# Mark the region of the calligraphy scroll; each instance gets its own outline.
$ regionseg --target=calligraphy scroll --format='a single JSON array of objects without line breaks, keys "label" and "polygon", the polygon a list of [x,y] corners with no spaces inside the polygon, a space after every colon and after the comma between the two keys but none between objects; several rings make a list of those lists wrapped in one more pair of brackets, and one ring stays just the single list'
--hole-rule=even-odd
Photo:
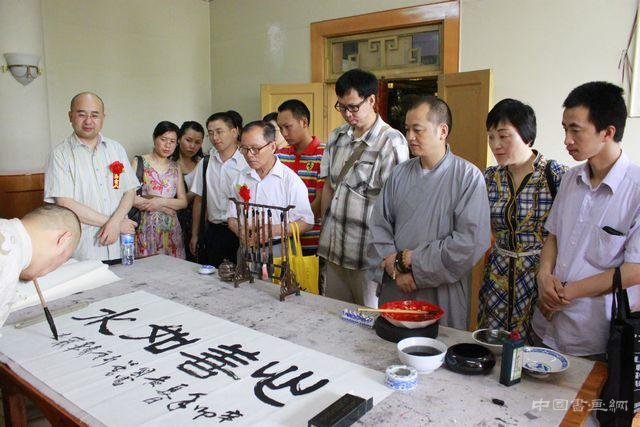
[{"label": "calligraphy scroll", "polygon": [[81,310],[55,318],[61,340],[52,341],[46,322],[19,330],[9,326],[2,329],[0,351],[81,409],[107,425],[168,425],[227,423],[234,425],[306,425],[306,421],[347,392],[380,401],[391,393],[384,385],[384,374],[198,311],[144,292],[136,292],[94,303]]}]

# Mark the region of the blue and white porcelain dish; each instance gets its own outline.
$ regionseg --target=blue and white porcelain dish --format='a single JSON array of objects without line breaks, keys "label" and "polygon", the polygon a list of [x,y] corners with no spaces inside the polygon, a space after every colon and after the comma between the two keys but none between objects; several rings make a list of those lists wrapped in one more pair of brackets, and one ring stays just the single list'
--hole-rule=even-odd
[{"label": "blue and white porcelain dish", "polygon": [[211,274],[216,270],[214,266],[210,265],[201,265],[198,271],[200,275],[201,274],[202,274],[206,275]]},{"label": "blue and white porcelain dish", "polygon": [[563,355],[555,350],[539,347],[527,347],[524,348],[523,361],[523,368],[532,373],[544,375],[552,373],[556,373],[564,371],[569,368],[569,360]]}]

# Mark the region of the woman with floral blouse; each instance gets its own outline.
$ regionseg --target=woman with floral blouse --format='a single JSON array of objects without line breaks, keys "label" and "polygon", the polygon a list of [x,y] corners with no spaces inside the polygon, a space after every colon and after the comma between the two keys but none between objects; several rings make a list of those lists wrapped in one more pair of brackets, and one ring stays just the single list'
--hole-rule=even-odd
[{"label": "woman with floral blouse", "polygon": [[137,156],[131,164],[135,171],[140,160],[143,164],[142,185],[142,194],[135,197],[133,206],[141,210],[140,222],[136,231],[135,250],[137,258],[156,254],[164,254],[185,259],[185,249],[180,225],[176,211],[187,207],[187,201],[184,183],[179,165],[174,161],[169,159],[176,147],[179,130],[175,124],[164,120],[155,127],[153,134],[153,152],[141,156]]}]

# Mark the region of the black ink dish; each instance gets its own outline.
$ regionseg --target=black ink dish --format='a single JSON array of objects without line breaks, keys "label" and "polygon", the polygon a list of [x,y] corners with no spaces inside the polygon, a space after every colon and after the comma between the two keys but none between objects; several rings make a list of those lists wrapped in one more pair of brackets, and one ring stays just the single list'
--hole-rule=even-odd
[{"label": "black ink dish", "polygon": [[487,348],[481,345],[469,343],[461,343],[449,347],[445,359],[446,364],[450,370],[463,374],[471,375],[480,374],[485,374],[491,371],[496,362],[494,354]]},{"label": "black ink dish", "polygon": [[442,351],[433,347],[429,346],[411,346],[403,349],[402,351],[410,355],[417,356],[432,356],[437,355],[442,353]]}]

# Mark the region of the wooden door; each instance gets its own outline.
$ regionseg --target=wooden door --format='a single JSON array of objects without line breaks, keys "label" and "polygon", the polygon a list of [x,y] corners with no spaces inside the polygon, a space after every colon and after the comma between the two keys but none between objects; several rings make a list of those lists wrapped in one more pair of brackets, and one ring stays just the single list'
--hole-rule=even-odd
[{"label": "wooden door", "polygon": [[0,175],[0,218],[19,218],[37,207],[43,206],[44,202],[44,173],[35,173],[37,174],[15,175]]},{"label": "wooden door", "polygon": [[[490,69],[468,72],[448,74],[438,77],[438,96],[447,102],[452,112],[452,131],[448,139],[452,152],[476,165],[483,172],[488,165],[489,155],[486,127],[486,118],[491,105],[492,91],[492,78]],[[471,288],[469,330],[476,330],[480,287],[482,282],[484,258],[473,267]]]},{"label": "wooden door", "polygon": [[333,130],[341,126],[345,123],[344,119],[341,113],[337,111],[334,107],[337,101],[337,96],[335,92],[335,83],[326,83],[325,86],[325,107],[327,111],[326,118],[326,122],[324,130],[325,134],[324,137],[324,141],[327,141],[329,133]]},{"label": "wooden door", "polygon": [[448,141],[452,150],[455,154],[468,160],[484,171],[488,163],[489,155],[486,126],[486,118],[491,105],[492,85],[491,70],[486,70],[475,71],[449,74],[445,74],[438,79],[438,96],[447,102],[452,112],[453,119],[452,128]]},{"label": "wooden door", "polygon": [[277,111],[279,105],[283,102],[289,99],[297,99],[303,102],[309,108],[311,115],[311,120],[310,127],[312,134],[318,136],[321,140],[326,137],[323,130],[324,124],[324,87],[323,83],[308,83],[304,84],[261,84],[261,115],[263,116],[271,112]]}]

